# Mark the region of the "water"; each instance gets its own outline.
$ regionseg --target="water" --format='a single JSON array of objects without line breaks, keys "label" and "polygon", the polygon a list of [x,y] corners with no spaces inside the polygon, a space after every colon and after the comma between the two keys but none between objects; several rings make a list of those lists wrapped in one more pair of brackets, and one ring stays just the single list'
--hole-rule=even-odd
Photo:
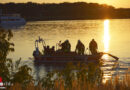
[{"label": "water", "polygon": [[[130,65],[130,55],[129,57],[130,51],[130,41],[129,36],[130,30],[129,25],[130,27],[130,19],[113,19],[109,20],[76,20],[56,21],[41,21],[31,22],[27,22],[26,26],[15,29],[12,29],[14,36],[12,40],[13,43],[14,41],[15,47],[15,52],[10,54],[8,57],[12,58],[14,60],[18,60],[21,56],[22,60],[22,63],[27,64],[32,67],[33,71],[35,77],[40,76],[38,77],[43,77],[46,73],[46,71],[50,71],[58,67],[51,66],[47,67],[43,65],[39,66],[40,67],[35,66],[32,59],[33,59],[32,53],[35,48],[34,43],[38,36],[42,37],[46,42],[46,44],[51,46],[55,46],[60,40],[63,41],[67,39],[70,41],[71,45],[71,49],[74,50],[77,42],[79,39],[83,42],[87,49],[89,44],[89,43],[93,38],[97,41],[98,45],[99,51],[103,51],[108,52],[115,55],[119,57],[119,59],[118,63],[115,67],[113,70],[113,68],[115,61],[107,56],[104,56],[105,60],[104,66],[102,68],[104,71],[104,77],[109,77],[112,75],[116,75],[118,72],[120,75],[124,75],[123,73],[127,70]],[[42,49],[41,45],[39,45],[41,49]],[[89,50],[85,52],[89,53]]]}]

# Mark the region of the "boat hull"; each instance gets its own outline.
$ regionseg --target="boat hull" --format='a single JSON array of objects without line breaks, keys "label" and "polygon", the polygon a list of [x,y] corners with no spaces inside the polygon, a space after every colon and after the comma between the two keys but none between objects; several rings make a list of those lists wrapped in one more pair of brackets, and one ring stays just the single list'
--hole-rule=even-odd
[{"label": "boat hull", "polygon": [[61,56],[63,55],[59,56],[52,56],[54,55],[50,56],[45,55],[43,56],[34,56],[34,61],[38,63],[67,63],[72,62],[73,63],[77,63],[82,62],[80,63],[85,62],[85,63],[94,62],[99,62],[100,58],[101,60],[102,55],[100,54],[96,54],[98,55],[83,55],[69,56]]}]

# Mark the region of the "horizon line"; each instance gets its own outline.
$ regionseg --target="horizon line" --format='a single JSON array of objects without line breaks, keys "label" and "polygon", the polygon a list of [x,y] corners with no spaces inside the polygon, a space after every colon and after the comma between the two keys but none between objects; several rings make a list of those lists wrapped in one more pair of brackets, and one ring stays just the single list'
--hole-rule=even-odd
[{"label": "horizon line", "polygon": [[104,3],[90,2],[81,1],[71,2],[72,1],[68,2],[70,1],[62,2],[40,2],[30,1],[27,1],[23,2],[0,2],[0,4],[4,4],[13,3],[17,4],[22,3],[26,3],[24,4],[28,3],[32,3],[43,4],[56,4],[69,3],[81,3],[82,2],[88,4],[92,3],[95,4],[104,5],[111,6],[117,9],[121,8],[130,9],[130,7],[116,7],[113,5],[108,4]]}]

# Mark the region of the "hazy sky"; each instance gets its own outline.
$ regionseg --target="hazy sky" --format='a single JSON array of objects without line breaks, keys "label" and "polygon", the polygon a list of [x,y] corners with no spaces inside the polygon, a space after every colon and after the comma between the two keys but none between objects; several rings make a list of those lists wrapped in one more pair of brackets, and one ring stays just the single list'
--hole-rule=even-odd
[{"label": "hazy sky", "polygon": [[13,2],[29,2],[29,1],[33,2],[44,3],[42,2],[47,3],[53,3],[66,2],[72,2],[83,1],[86,2],[84,1],[89,2],[93,2],[102,4],[106,3],[104,4],[112,5],[118,8],[121,7],[130,8],[130,0],[0,0],[0,3]]}]

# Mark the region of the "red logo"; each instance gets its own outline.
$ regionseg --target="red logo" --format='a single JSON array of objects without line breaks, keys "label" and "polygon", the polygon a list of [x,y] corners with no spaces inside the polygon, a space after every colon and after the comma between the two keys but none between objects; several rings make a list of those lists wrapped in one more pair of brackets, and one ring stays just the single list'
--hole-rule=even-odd
[{"label": "red logo", "polygon": [[2,77],[0,77],[0,87],[3,86]]},{"label": "red logo", "polygon": [[0,76],[0,84],[2,82],[2,78]]}]

